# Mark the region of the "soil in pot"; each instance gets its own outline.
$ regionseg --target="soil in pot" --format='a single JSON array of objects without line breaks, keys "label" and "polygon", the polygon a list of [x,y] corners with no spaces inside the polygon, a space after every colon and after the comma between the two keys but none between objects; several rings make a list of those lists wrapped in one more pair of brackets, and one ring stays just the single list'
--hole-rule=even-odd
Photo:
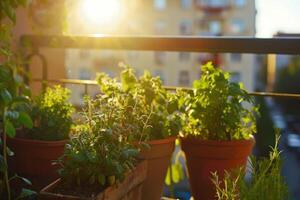
[{"label": "soil in pot", "polygon": [[88,186],[78,187],[65,187],[61,180],[59,179],[49,185],[40,191],[39,199],[44,200],[66,200],[64,199],[73,200],[77,200],[81,199],[88,200],[142,200],[141,196],[142,190],[142,184],[146,177],[147,169],[147,162],[143,161],[138,164],[135,169],[128,173],[122,183],[107,187],[96,187],[98,186],[92,187]]},{"label": "soil in pot", "polygon": [[169,166],[172,154],[174,150],[176,137],[171,137],[171,138],[149,141],[148,143],[151,148],[142,150],[139,156],[140,159],[147,160],[148,164],[147,178],[143,184],[142,195],[142,200],[157,200],[161,199],[164,183],[165,178],[168,166]]},{"label": "soil in pot", "polygon": [[192,193],[195,199],[204,200],[209,200],[216,199],[215,197],[216,191],[211,179],[212,177],[211,173],[217,172],[221,181],[223,179],[225,170],[229,171],[236,168],[241,167],[246,165],[248,156],[251,154],[252,148],[254,144],[254,139],[247,140],[229,141],[212,141],[202,140],[194,138],[181,138],[181,146],[186,155],[187,165]]}]

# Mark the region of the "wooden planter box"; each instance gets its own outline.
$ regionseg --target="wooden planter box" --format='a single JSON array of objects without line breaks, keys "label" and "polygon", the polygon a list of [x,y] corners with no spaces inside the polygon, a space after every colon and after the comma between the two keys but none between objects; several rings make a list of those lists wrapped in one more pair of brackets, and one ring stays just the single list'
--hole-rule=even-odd
[{"label": "wooden planter box", "polygon": [[60,194],[52,193],[53,189],[59,185],[61,180],[59,179],[47,186],[41,190],[39,195],[39,199],[44,200],[80,200],[78,199],[87,200],[141,200],[142,187],[142,183],[143,183],[146,177],[147,171],[147,162],[143,161],[137,165],[135,169],[127,174],[123,182],[113,186],[107,188],[95,197],[79,198],[81,197]]}]

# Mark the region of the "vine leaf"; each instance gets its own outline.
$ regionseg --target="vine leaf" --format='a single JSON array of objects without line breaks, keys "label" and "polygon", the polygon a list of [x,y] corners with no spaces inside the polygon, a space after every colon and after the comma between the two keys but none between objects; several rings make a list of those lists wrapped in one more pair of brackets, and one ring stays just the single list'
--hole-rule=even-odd
[{"label": "vine leaf", "polygon": [[13,126],[12,122],[11,122],[8,120],[6,120],[5,123],[5,132],[8,136],[12,138],[16,135],[16,131],[14,126]]},{"label": "vine leaf", "polygon": [[23,112],[22,111],[19,115],[19,120],[18,118],[19,122],[21,122],[26,128],[30,128],[30,130],[33,126],[33,123],[30,117],[27,113]]}]

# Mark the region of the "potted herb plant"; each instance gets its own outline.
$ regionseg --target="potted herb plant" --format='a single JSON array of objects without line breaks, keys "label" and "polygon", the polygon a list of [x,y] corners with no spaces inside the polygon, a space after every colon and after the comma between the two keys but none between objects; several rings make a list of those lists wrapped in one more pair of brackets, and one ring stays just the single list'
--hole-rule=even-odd
[{"label": "potted herb plant", "polygon": [[[163,87],[159,77],[153,77],[146,71],[142,77],[136,77],[132,68],[125,66],[125,69],[121,73],[121,82],[111,78],[104,74],[100,74],[97,79],[101,89],[101,92],[108,96],[126,99],[126,101],[116,105],[127,104],[140,107],[139,112],[140,117],[147,116],[144,121],[148,124],[144,129],[145,129],[144,133],[136,133],[135,135],[131,135],[130,140],[135,143],[146,144],[147,147],[143,146],[138,158],[148,160],[148,168],[147,177],[143,187],[143,199],[146,200],[160,199],[162,194],[164,180],[168,166],[169,166],[171,157],[174,150],[175,139],[180,129],[181,124],[178,110],[176,94],[168,93]],[[141,99],[136,104],[132,104],[134,99]],[[125,118],[130,119],[131,112],[128,112]]]},{"label": "potted herb plant", "polygon": [[30,129],[26,128],[19,130],[16,137],[9,140],[9,144],[16,155],[13,161],[16,172],[31,177],[37,177],[42,180],[46,178],[53,179],[57,178],[57,166],[53,165],[52,162],[62,155],[66,141],[68,140],[70,131],[72,124],[72,115],[74,111],[72,104],[68,102],[70,94],[69,90],[60,86],[56,86],[52,88],[49,87],[33,101],[31,108],[30,115],[33,121],[34,126]]},{"label": "potted herb plant", "polygon": [[197,199],[209,200],[214,199],[215,193],[215,188],[211,180],[211,173],[217,172],[222,179],[224,174],[224,170],[228,170],[245,165],[247,161],[247,157],[251,152],[254,144],[254,140],[252,136],[256,131],[255,117],[256,107],[251,107],[251,105],[244,105],[245,101],[250,104],[254,102],[249,94],[242,88],[241,84],[230,82],[230,74],[216,68],[210,63],[208,63],[202,67],[202,75],[200,79],[195,81],[192,92],[186,93],[184,107],[185,111],[182,116],[183,122],[183,128],[181,136],[181,146],[186,155],[190,183],[193,196]]},{"label": "potted herb plant", "polygon": [[[292,199],[291,194],[289,194],[288,187],[281,173],[282,169],[282,162],[280,153],[282,153],[278,150],[279,136],[279,130],[275,133],[277,134],[275,143],[270,152],[269,157],[265,157],[257,159],[253,156],[250,157],[250,165],[249,169],[250,179],[246,177],[245,169],[242,168],[236,169],[230,172],[226,171],[224,179],[220,179],[217,173],[213,173],[213,181],[216,187],[216,196],[218,200],[232,199],[233,200],[240,199],[255,200],[259,199],[270,200],[275,200]],[[227,187],[222,186],[226,185]]]},{"label": "potted herb plant", "polygon": [[[128,140],[128,137],[136,132],[143,131],[136,125],[127,124],[124,116],[129,109],[132,113],[133,121],[142,121],[143,119],[134,114],[139,110],[128,105],[116,106],[117,101],[105,95],[99,95],[93,100],[86,98],[86,105],[81,117],[82,123],[76,127],[75,131],[70,140],[66,146],[63,156],[58,161],[61,167],[59,171],[61,178],[43,189],[40,193],[40,199],[96,199],[107,200],[128,199],[137,200],[141,199],[141,185],[146,176],[147,163],[143,162],[138,163],[136,157],[138,153],[138,149]],[[127,135],[121,133],[126,129]]]}]

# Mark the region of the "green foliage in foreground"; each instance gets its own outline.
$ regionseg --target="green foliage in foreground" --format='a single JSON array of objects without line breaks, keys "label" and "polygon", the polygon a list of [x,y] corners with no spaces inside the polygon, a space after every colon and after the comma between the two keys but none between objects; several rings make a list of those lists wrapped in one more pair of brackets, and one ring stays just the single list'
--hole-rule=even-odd
[{"label": "green foliage in foreground", "polygon": [[257,120],[257,133],[255,136],[256,142],[255,147],[257,151],[256,152],[256,156],[261,157],[267,157],[271,151],[270,146],[274,146],[275,142],[275,131],[274,124],[271,117],[270,109],[267,105],[264,97],[257,97],[256,100],[257,104],[259,104],[259,110],[260,116]]},{"label": "green foliage in foreground", "polygon": [[23,64],[17,53],[12,50],[12,30],[16,20],[16,16],[15,9],[19,6],[25,6],[27,1],[25,0],[1,0],[0,3],[0,147],[1,151],[0,156],[0,199],[19,199],[31,196],[34,192],[27,189],[23,189],[18,191],[14,188],[11,188],[11,183],[18,179],[26,184],[30,184],[30,181],[17,175],[9,176],[8,171],[9,168],[7,160],[7,156],[13,156],[13,152],[11,152],[7,145],[7,137],[14,137],[16,133],[16,128],[23,126],[30,128],[32,127],[32,122],[27,113],[29,102],[28,97],[30,94],[28,87],[24,84],[22,75],[25,75],[22,65]]},{"label": "green foliage in foreground", "polygon": [[[65,183],[72,188],[74,186],[107,186],[113,184],[117,181],[121,181],[124,177],[125,173],[134,167],[135,161],[138,151],[129,140],[129,136],[139,130],[134,124],[127,124],[127,123],[124,117],[127,111],[135,112],[137,108],[123,104],[122,107],[118,106],[116,101],[105,95],[98,95],[95,100],[86,99],[85,108],[82,114],[82,124],[76,128],[75,132],[70,141],[66,146],[64,154],[57,162],[61,164],[60,175]],[[133,120],[139,123],[144,123],[145,128],[147,125],[142,117]]]},{"label": "green foliage in foreground", "polygon": [[183,96],[184,105],[183,118],[183,135],[188,136],[193,136],[204,139],[215,140],[230,140],[249,139],[256,131],[256,120],[254,114],[258,109],[255,107],[248,108],[242,103],[254,104],[254,99],[243,89],[241,84],[234,83],[230,81],[230,74],[226,73],[219,69],[217,69],[210,63],[208,63],[202,67],[202,77],[194,82],[193,92],[187,93]]},{"label": "green foliage in foreground", "polygon": [[235,172],[231,173],[226,172],[224,180],[219,180],[218,176],[215,172],[213,175],[213,181],[216,186],[217,196],[218,200],[256,200],[260,199],[269,200],[283,200],[288,199],[288,189],[286,184],[281,174],[281,167],[280,152],[277,150],[278,146],[279,137],[278,136],[276,143],[269,156],[269,158],[265,158],[261,160],[257,160],[253,157],[251,157],[251,181],[248,183],[245,182],[245,176],[244,169],[239,169],[236,174]]},{"label": "green foliage in foreground", "polygon": [[[140,78],[136,77],[132,68],[125,66],[123,71],[121,72],[120,77],[121,82],[118,82],[117,79],[111,78],[107,75],[102,73],[98,75],[97,79],[101,92],[116,102],[116,106],[120,106],[121,109],[124,105],[124,104],[130,108],[139,107],[137,111],[141,117],[147,116],[147,123],[148,125],[144,131],[146,133],[143,137],[143,141],[150,140],[167,138],[168,137],[177,135],[181,127],[181,123],[179,115],[177,98],[176,94],[167,92],[167,90],[163,88],[161,81],[159,77],[152,77],[150,73],[146,72]],[[141,137],[141,133],[132,134],[132,141],[140,141]],[[123,118],[126,121],[134,117],[130,116],[136,113],[127,112],[127,116]],[[144,127],[143,122],[139,127]]]},{"label": "green foliage in foreground", "polygon": [[34,102],[31,114],[31,118],[33,119],[34,123],[34,127],[31,129],[27,129],[26,131],[30,137],[34,139],[51,141],[54,140],[60,140],[67,139],[69,135],[72,124],[72,115],[75,110],[73,106],[69,101],[70,96],[70,92],[67,88],[63,88],[58,85],[53,88],[48,87],[45,92],[38,96]]}]

